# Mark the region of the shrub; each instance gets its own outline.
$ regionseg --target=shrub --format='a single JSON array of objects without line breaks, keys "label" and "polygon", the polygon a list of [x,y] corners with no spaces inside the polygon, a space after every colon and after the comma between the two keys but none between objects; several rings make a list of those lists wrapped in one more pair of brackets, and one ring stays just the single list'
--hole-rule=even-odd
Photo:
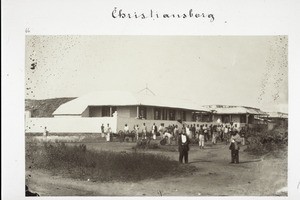
[{"label": "shrub", "polygon": [[288,133],[286,129],[281,127],[277,127],[271,131],[263,130],[260,132],[252,132],[246,136],[247,144],[247,149],[244,151],[247,151],[253,154],[261,155],[279,150],[286,148],[286,147],[288,143]]}]

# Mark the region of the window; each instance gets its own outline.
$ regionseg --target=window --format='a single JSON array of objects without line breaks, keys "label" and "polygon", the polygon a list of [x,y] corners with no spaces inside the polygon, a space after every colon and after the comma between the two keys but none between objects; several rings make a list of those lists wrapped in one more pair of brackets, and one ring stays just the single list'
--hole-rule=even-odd
[{"label": "window", "polygon": [[156,120],[160,120],[161,118],[161,110],[157,108],[158,109],[154,109],[154,119]]},{"label": "window", "polygon": [[89,106],[89,116],[92,117],[101,117],[102,115],[101,114],[102,108],[97,106]]},{"label": "window", "polygon": [[241,115],[240,118],[240,123],[246,123],[246,115]]},{"label": "window", "polygon": [[107,106],[103,106],[102,109],[102,117],[112,117],[112,115],[117,109],[118,108],[114,106],[114,107]]},{"label": "window", "polygon": [[175,120],[175,114],[176,114],[175,110],[169,110],[169,120]]},{"label": "window", "polygon": [[163,120],[167,120],[167,109],[163,109]]},{"label": "window", "polygon": [[211,118],[210,115],[204,114],[202,116],[202,122],[210,122],[211,121],[210,118]]},{"label": "window", "polygon": [[106,117],[110,116],[110,108],[106,106],[103,106],[102,109],[102,117]]},{"label": "window", "polygon": [[255,123],[254,122],[254,115],[249,115],[248,119],[248,123],[251,124]]},{"label": "window", "polygon": [[198,114],[199,113],[192,112],[192,121],[196,122],[197,120],[198,122],[198,117],[199,119]]},{"label": "window", "polygon": [[112,107],[112,116],[114,112],[117,111],[117,107],[113,106],[115,107]]},{"label": "window", "polygon": [[222,118],[222,123],[230,123],[230,119],[229,115],[223,115]]},{"label": "window", "polygon": [[182,120],[185,121],[186,121],[186,111],[182,111]]},{"label": "window", "polygon": [[147,111],[146,107],[140,106],[139,109],[139,118],[142,118],[147,119]]}]

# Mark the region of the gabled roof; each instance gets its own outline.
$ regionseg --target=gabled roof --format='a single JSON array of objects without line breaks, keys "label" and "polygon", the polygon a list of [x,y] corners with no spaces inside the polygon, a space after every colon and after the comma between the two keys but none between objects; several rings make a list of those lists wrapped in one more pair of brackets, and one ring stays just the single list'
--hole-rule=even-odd
[{"label": "gabled roof", "polygon": [[261,115],[265,115],[266,113],[257,108],[248,107],[244,106],[237,106],[219,105],[206,105],[208,106],[203,106],[210,109],[213,113],[220,114],[246,114]]},{"label": "gabled roof", "polygon": [[140,94],[136,94],[128,92],[120,91],[103,91],[99,92],[95,92],[77,98],[64,104],[59,107],[53,113],[53,115],[79,115],[83,113],[85,109],[89,106],[133,106],[140,105],[160,107],[177,108],[191,110],[209,112],[210,110],[199,105],[194,102],[189,100],[170,98],[148,95]]}]

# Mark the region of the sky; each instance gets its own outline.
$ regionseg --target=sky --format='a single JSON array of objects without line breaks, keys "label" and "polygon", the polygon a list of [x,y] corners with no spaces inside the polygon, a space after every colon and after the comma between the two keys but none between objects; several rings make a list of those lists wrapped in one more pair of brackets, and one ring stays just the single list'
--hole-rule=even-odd
[{"label": "sky", "polygon": [[44,99],[62,97],[77,97],[92,92],[106,90],[116,90],[138,92],[147,86],[158,96],[193,100],[203,105],[219,104],[224,105],[238,105],[256,107],[266,111],[288,112],[288,36],[76,36],[70,35],[54,36],[26,36],[25,69],[25,99]]}]

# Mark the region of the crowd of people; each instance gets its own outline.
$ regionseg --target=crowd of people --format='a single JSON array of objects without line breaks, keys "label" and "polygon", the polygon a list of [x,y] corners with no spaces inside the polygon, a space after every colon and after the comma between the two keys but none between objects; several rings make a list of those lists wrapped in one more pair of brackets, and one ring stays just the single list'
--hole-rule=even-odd
[{"label": "crowd of people", "polygon": [[[158,126],[154,123],[149,129],[144,122],[140,128],[139,125],[134,125],[131,131],[127,123],[124,125],[124,129],[117,134],[120,139],[120,141],[124,141],[125,137],[131,137],[132,141],[145,140],[155,140],[160,139],[160,144],[165,145],[171,145],[173,142],[177,145],[179,145],[179,150],[180,154],[179,159],[182,163],[183,157],[187,163],[188,161],[188,156],[189,144],[192,140],[198,142],[200,150],[205,148],[205,144],[209,141],[214,145],[220,142],[225,142],[226,145],[229,144],[231,152],[232,158],[232,162],[237,163],[239,162],[238,156],[239,146],[241,145],[245,145],[245,135],[246,131],[245,127],[241,128],[238,127],[237,124],[229,123],[231,124],[219,124],[215,125],[211,124],[183,124],[181,128],[178,127],[178,125],[174,125],[165,126],[163,122]],[[101,133],[102,137],[105,137],[107,142],[111,142],[113,134],[111,128],[108,123],[105,128],[103,123],[101,126]],[[187,148],[182,148],[182,145],[187,145]]]}]

